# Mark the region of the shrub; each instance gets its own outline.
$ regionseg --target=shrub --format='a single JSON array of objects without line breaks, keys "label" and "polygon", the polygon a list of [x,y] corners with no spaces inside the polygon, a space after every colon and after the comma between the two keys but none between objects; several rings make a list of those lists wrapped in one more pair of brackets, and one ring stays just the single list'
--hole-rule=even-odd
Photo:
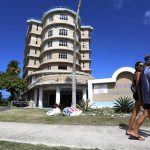
[{"label": "shrub", "polygon": [[134,100],[133,102],[132,98],[128,97],[118,97],[120,98],[116,99],[116,103],[115,101],[113,108],[115,111],[115,112],[119,113],[117,112],[122,113],[130,113],[132,111],[134,104]]},{"label": "shrub", "polygon": [[83,111],[87,111],[91,108],[90,101],[91,100],[85,100],[87,101],[82,100],[78,102],[77,107]]},{"label": "shrub", "polygon": [[7,99],[1,99],[0,102],[0,106],[8,106],[9,103]]}]

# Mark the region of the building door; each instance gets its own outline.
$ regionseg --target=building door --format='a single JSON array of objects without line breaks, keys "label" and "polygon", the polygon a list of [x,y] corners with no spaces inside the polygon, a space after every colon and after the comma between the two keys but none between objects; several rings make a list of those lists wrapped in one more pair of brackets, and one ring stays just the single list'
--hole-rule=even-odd
[{"label": "building door", "polygon": [[56,94],[52,93],[50,93],[49,96],[49,104],[48,102],[49,107],[53,107],[56,103]]},{"label": "building door", "polygon": [[60,103],[62,106],[63,107],[70,107],[71,105],[72,100],[72,96],[71,93],[65,92],[63,92],[62,94],[61,92]]},{"label": "building door", "polygon": [[[70,107],[72,103],[72,92],[69,88],[69,90],[65,89],[64,91],[64,88],[61,92],[60,100],[60,104],[63,108],[66,107]],[[77,103],[79,103],[80,100],[82,100],[82,91],[78,90],[77,89],[76,98]]]}]

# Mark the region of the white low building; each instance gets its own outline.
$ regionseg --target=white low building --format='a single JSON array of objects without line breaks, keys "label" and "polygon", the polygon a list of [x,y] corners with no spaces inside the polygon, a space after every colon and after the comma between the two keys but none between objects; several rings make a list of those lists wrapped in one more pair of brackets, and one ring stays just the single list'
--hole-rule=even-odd
[{"label": "white low building", "polygon": [[133,75],[135,71],[136,70],[130,67],[123,67],[115,71],[111,78],[98,79],[90,80],[88,82],[88,97],[89,99],[91,104],[93,104],[93,107],[100,107],[107,106],[111,107],[114,101],[120,97],[128,97],[132,98],[132,93],[130,89],[131,83],[133,79]]}]

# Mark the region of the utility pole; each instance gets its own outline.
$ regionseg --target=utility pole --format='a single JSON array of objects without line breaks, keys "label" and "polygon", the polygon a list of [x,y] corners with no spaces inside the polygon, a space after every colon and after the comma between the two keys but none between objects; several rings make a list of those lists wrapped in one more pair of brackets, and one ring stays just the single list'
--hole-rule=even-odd
[{"label": "utility pole", "polygon": [[74,39],[73,52],[74,50],[73,55],[73,62],[72,77],[72,106],[75,107],[76,107],[76,50],[77,46],[76,45],[77,41],[76,43],[77,37],[77,30],[78,22],[79,14],[81,3],[82,0],[79,0],[79,2],[77,10],[75,24],[74,35]]}]

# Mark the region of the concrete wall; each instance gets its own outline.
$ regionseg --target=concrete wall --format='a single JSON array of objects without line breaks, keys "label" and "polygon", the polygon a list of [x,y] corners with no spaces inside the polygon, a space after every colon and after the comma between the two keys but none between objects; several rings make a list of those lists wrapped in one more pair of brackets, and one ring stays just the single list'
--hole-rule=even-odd
[{"label": "concrete wall", "polygon": [[[94,102],[106,102],[113,101],[119,97],[122,96],[122,97],[127,96],[132,98],[132,93],[130,89],[131,84],[132,80],[132,74],[130,73],[125,72],[118,75],[120,76],[117,77],[117,81],[113,83],[108,83],[94,84],[93,87],[93,96]],[[95,94],[94,91],[94,86],[96,85],[106,85],[107,87],[108,92],[107,93]]]}]

